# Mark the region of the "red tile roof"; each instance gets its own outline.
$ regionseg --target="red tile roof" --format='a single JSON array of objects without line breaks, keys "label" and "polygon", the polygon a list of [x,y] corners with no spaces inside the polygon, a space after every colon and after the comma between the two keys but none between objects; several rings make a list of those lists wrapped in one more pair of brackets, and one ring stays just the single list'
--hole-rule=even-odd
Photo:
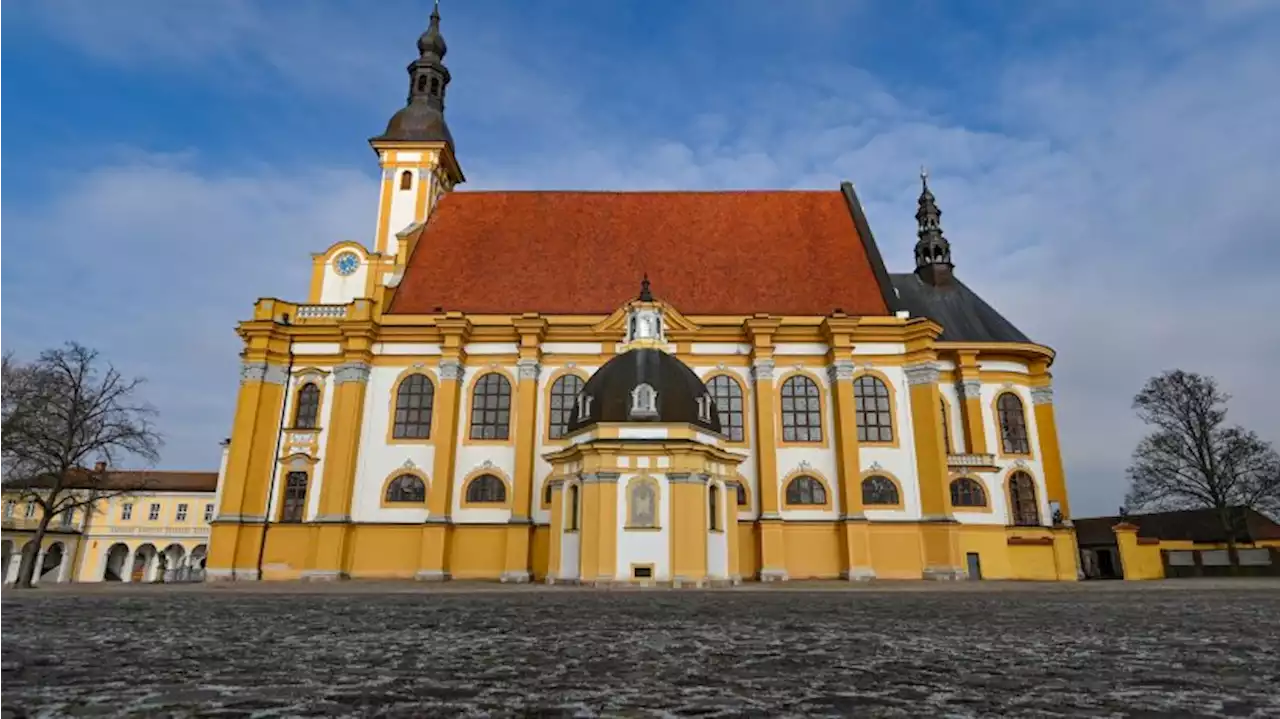
[{"label": "red tile roof", "polygon": [[850,315],[888,315],[873,263],[858,232],[845,195],[837,191],[634,192],[455,192],[442,197],[421,235],[389,311],[404,314],[456,311],[483,313],[608,314],[636,296],[643,273],[649,274],[655,295],[685,314],[757,314],[828,315],[838,308]]},{"label": "red tile roof", "polygon": [[[101,479],[95,479],[88,470],[78,472],[63,486],[74,489],[128,490],[147,493],[154,492],[215,492],[217,488],[218,472],[151,470],[112,470]],[[16,480],[4,483],[3,489],[53,486],[54,481],[48,477],[29,480]]]}]

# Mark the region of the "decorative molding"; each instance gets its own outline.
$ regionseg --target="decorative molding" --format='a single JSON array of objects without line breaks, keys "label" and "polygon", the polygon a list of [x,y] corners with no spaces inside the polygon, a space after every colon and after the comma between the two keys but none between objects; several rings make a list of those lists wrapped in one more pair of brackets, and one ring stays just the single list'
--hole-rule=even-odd
[{"label": "decorative molding", "polygon": [[868,469],[871,471],[879,471],[883,470],[883,466],[877,461],[872,462]]},{"label": "decorative molding", "polygon": [[1003,389],[1011,389],[1015,388],[1013,383],[1009,381],[1005,381],[1001,385]]},{"label": "decorative molding", "polygon": [[519,380],[536,380],[540,372],[540,363],[535,359],[520,359],[517,361],[518,373]]},{"label": "decorative molding", "polygon": [[827,369],[828,378],[831,383],[841,380],[852,380],[855,373],[855,363],[851,360],[844,359],[840,360],[835,360]]},{"label": "decorative molding", "polygon": [[807,471],[812,469],[812,466],[810,462],[806,460],[802,460],[798,465],[798,469],[801,471]]},{"label": "decorative molding", "polygon": [[335,384],[339,385],[350,382],[364,383],[368,381],[371,371],[371,367],[368,363],[356,361],[357,362],[348,362],[338,365],[334,369]]},{"label": "decorative molding", "polygon": [[980,398],[981,392],[981,382],[978,380],[966,380],[956,385],[958,391],[962,398],[967,399],[976,399]]},{"label": "decorative molding", "polygon": [[668,483],[679,484],[706,484],[710,482],[711,476],[705,473],[672,473],[667,475]]},{"label": "decorative molding", "polygon": [[1014,462],[1014,466],[1020,469],[1028,469],[1028,463],[1023,459],[1019,459]]},{"label": "decorative molding", "polygon": [[1053,404],[1053,391],[1052,386],[1031,388],[1031,397],[1034,405]]},{"label": "decorative molding", "polygon": [[439,363],[439,375],[441,380],[450,380],[459,381],[463,379],[464,373],[464,368],[462,362],[456,359],[442,359]]},{"label": "decorative molding", "polygon": [[614,484],[618,482],[621,474],[614,472],[596,472],[592,473],[584,473],[580,475],[581,480],[583,484],[593,484],[597,483],[606,484]]},{"label": "decorative molding", "polygon": [[904,368],[907,379],[909,385],[913,386],[918,385],[935,384],[939,381],[940,373],[938,364],[934,362],[925,362],[906,366]]},{"label": "decorative molding", "polygon": [[417,465],[413,461],[412,459],[406,459],[404,463],[401,466],[402,469],[417,469]]},{"label": "decorative molding", "polygon": [[756,359],[752,365],[752,377],[754,381],[763,381],[767,380],[771,381],[774,377],[775,363],[772,359]]},{"label": "decorative molding", "polygon": [[490,459],[486,459],[481,463],[480,468],[485,469],[491,469],[495,467],[495,464]]},{"label": "decorative molding", "polygon": [[255,381],[273,384],[284,385],[288,379],[288,368],[284,365],[265,362],[249,362],[242,365],[241,370],[241,382],[251,382]]}]

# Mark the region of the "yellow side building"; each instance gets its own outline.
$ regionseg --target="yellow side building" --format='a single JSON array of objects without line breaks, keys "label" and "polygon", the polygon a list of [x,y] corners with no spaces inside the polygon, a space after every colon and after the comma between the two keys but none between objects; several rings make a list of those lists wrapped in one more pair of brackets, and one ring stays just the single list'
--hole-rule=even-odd
[{"label": "yellow side building", "polygon": [[703,584],[804,578],[1077,579],[1078,560],[1055,417],[1050,349],[1029,338],[958,279],[936,198],[922,173],[915,239],[911,271],[889,273],[853,185],[814,191],[657,192],[469,192],[443,109],[449,75],[437,11],[409,68],[409,99],[371,144],[381,171],[375,226],[363,241],[340,241],[313,255],[310,291],[298,301],[261,298],[238,330],[243,342],[241,384],[207,567],[209,579],[478,578],[508,581]]}]

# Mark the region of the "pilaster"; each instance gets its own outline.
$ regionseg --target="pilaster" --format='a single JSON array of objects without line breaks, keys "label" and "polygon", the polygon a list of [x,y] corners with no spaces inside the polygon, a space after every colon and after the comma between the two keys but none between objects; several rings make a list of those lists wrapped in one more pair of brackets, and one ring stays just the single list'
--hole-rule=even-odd
[{"label": "pilaster", "polygon": [[766,580],[787,579],[784,539],[781,525],[779,480],[776,451],[777,441],[775,424],[776,410],[774,375],[775,368],[773,336],[780,324],[780,320],[764,315],[758,315],[745,322],[746,332],[752,343],[752,377],[754,390],[756,463],[760,511],[758,536],[759,540],[760,578]]},{"label": "pilaster", "polygon": [[837,470],[841,504],[844,565],[841,576],[851,579],[873,578],[869,540],[865,519],[860,482],[861,474],[860,453],[856,417],[856,401],[853,389],[854,367],[852,334],[857,324],[857,319],[836,316],[826,319],[823,326],[829,349],[827,368],[834,406]]},{"label": "pilaster", "polygon": [[470,322],[461,313],[451,312],[436,323],[442,334],[442,355],[438,369],[438,385],[433,412],[437,413],[435,450],[431,486],[428,492],[428,519],[423,529],[418,578],[428,580],[447,579],[449,575],[447,563],[453,489],[456,481],[455,471],[465,354],[463,349],[470,333]]},{"label": "pilaster", "polygon": [[959,560],[958,536],[955,531],[956,524],[949,509],[949,479],[944,441],[941,428],[941,401],[938,383],[940,373],[936,362],[929,358],[906,366],[905,371],[909,387],[912,427],[916,456],[916,465],[922,516],[921,537],[924,566],[924,578],[929,579],[951,579],[964,576]]},{"label": "pilaster", "polygon": [[533,508],[533,494],[532,490],[538,419],[537,414],[538,380],[540,372],[541,342],[547,327],[546,320],[533,313],[528,313],[515,321],[516,328],[520,335],[516,397],[515,470],[511,521],[508,529],[503,581],[529,582],[530,554]]},{"label": "pilaster", "polygon": [[670,513],[671,579],[674,586],[703,586],[707,580],[707,555],[709,507],[707,493],[708,475],[701,473],[671,473],[667,475],[670,491]]},{"label": "pilaster", "polygon": [[981,384],[976,351],[960,351],[956,355],[957,383],[967,453],[975,454],[985,454],[989,452],[985,431],[981,398]]},{"label": "pilaster", "polygon": [[[332,405],[328,414],[328,437],[324,453],[325,461],[315,522],[321,525],[317,534],[314,564],[302,573],[304,578],[315,579],[347,578],[345,561],[352,503],[367,389],[372,365],[364,358],[349,360],[335,367]],[[366,351],[360,350],[356,356],[367,357]]]},{"label": "pilaster", "polygon": [[1053,399],[1053,390],[1048,372],[1033,378],[1033,382],[1041,383],[1031,389],[1031,395],[1035,419],[1035,427],[1040,448],[1047,499],[1051,502],[1056,502],[1064,519],[1070,519],[1071,515],[1065,481],[1065,475],[1058,434]]}]

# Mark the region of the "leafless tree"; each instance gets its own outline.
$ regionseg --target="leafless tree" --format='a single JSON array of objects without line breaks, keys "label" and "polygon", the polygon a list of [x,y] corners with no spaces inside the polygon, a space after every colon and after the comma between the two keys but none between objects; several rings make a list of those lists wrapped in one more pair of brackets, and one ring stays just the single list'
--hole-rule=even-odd
[{"label": "leafless tree", "polygon": [[3,356],[2,397],[2,440],[3,490],[8,496],[37,505],[40,512],[31,551],[23,551],[17,586],[31,587],[37,552],[54,517],[80,509],[88,514],[109,498],[146,491],[145,475],[130,473],[127,481],[113,475],[106,469],[127,458],[152,466],[158,459],[162,439],[151,423],[157,412],[137,397],[142,378],[126,379],[113,366],[100,360],[98,352],[70,342],[65,347],[45,351],[34,361],[22,364],[10,354]]},{"label": "leafless tree", "polygon": [[1228,395],[1220,390],[1214,378],[1173,369],[1150,379],[1132,403],[1140,418],[1155,430],[1138,444],[1127,474],[1131,485],[1126,500],[1128,508],[1149,510],[1212,509],[1226,537],[1232,564],[1237,563],[1236,536],[1244,527],[1244,508],[1271,514],[1280,508],[1280,455],[1252,431],[1226,424]]}]

